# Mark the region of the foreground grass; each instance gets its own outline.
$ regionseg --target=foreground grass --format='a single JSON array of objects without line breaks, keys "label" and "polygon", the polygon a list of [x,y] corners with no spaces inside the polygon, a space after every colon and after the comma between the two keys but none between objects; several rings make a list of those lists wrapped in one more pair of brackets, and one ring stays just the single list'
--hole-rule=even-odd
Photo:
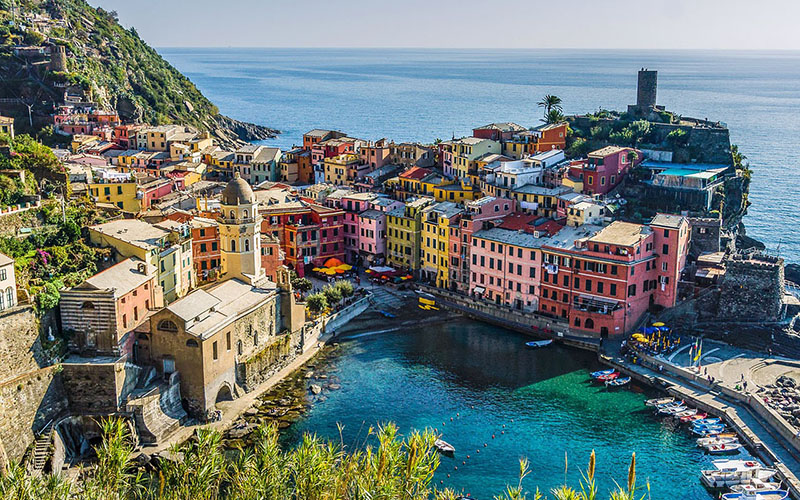
[{"label": "foreground grass", "polygon": [[[274,426],[257,428],[253,447],[242,450],[233,458],[223,450],[220,432],[202,429],[191,441],[172,449],[173,460],[163,460],[155,472],[144,473],[133,461],[133,447],[127,426],[121,418],[102,421],[104,437],[102,444],[97,449],[97,464],[82,471],[80,482],[70,482],[58,476],[30,477],[22,466],[11,464],[0,478],[0,498],[11,500],[63,500],[74,499],[97,500],[372,500],[455,500],[460,497],[452,490],[438,490],[430,484],[441,460],[433,445],[436,438],[432,431],[414,432],[402,440],[395,425],[390,424],[372,431],[378,445],[347,453],[340,445],[307,434],[295,449],[283,450],[278,446],[278,432]],[[595,457],[592,451],[588,467],[576,489],[565,485],[550,492],[555,500],[599,500],[594,479]],[[519,483],[496,495],[495,500],[541,500],[546,497],[536,489],[528,494],[523,483],[529,473],[527,461],[520,462]],[[611,492],[608,500],[642,500],[635,498],[635,455],[629,469],[626,485]]]}]

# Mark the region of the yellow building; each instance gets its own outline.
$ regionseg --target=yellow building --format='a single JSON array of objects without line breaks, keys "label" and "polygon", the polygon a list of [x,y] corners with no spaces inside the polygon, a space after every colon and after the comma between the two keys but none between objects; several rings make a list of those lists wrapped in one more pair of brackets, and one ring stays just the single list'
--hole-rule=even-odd
[{"label": "yellow building", "polygon": [[471,201],[480,198],[481,194],[479,190],[475,189],[471,183],[466,181],[445,181],[440,184],[432,187],[433,195],[436,201],[441,202],[447,201],[457,203],[462,203],[466,201]]},{"label": "yellow building", "polygon": [[556,214],[558,203],[558,197],[563,194],[571,192],[569,188],[562,186],[551,188],[531,184],[527,184],[515,189],[506,189],[498,188],[496,196],[510,198],[517,201],[520,209],[524,212],[541,216],[553,218]]},{"label": "yellow building", "polygon": [[72,138],[71,145],[71,150],[73,153],[77,153],[81,150],[87,146],[95,143],[100,141],[100,137],[91,135],[74,134]]},{"label": "yellow building", "polygon": [[449,288],[449,241],[451,226],[459,221],[464,209],[452,202],[442,202],[423,208],[422,225],[420,238],[421,254],[420,273],[422,279],[442,288]]},{"label": "yellow building", "polygon": [[501,154],[501,144],[497,141],[472,137],[465,137],[465,138],[454,140],[448,142],[450,153],[450,163],[449,168],[445,164],[445,173],[451,173],[459,178],[464,179],[477,175],[478,171],[478,166],[477,161],[482,157],[489,154]]},{"label": "yellow building", "polygon": [[128,175],[127,179],[121,178],[118,180],[111,179],[107,180],[99,179],[99,182],[95,182],[89,183],[89,194],[99,203],[112,204],[126,212],[137,213],[141,210],[141,199],[137,196],[138,190],[138,182]]},{"label": "yellow building", "polygon": [[196,277],[193,272],[191,229],[189,225],[170,220],[166,220],[156,225],[152,225],[137,219],[121,219],[89,227],[89,236],[92,244],[104,247],[111,247],[123,258],[136,257],[156,267],[165,302],[169,303],[186,294],[196,284]]},{"label": "yellow building", "polygon": [[567,207],[566,211],[567,215],[567,226],[578,227],[587,224],[601,224],[603,221],[604,207],[596,202],[588,201],[580,201]]},{"label": "yellow building", "polygon": [[368,166],[362,163],[359,155],[347,153],[324,159],[324,166],[325,182],[337,185],[351,185],[358,177],[359,166],[366,170]]},{"label": "yellow building", "polygon": [[420,240],[422,229],[422,210],[435,202],[430,198],[424,197],[407,202],[403,208],[399,208],[387,213],[387,262],[391,266],[417,271],[420,265]]},{"label": "yellow building", "polygon": [[0,133],[7,135],[13,140],[14,138],[14,118],[10,117],[0,116]]}]

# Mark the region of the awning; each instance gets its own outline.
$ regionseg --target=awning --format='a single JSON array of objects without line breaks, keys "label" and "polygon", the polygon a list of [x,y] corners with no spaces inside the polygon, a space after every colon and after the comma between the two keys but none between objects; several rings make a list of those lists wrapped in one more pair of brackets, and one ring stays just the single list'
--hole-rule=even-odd
[{"label": "awning", "polygon": [[481,294],[485,293],[486,290],[485,287],[479,286],[477,286],[472,290],[476,293]]}]

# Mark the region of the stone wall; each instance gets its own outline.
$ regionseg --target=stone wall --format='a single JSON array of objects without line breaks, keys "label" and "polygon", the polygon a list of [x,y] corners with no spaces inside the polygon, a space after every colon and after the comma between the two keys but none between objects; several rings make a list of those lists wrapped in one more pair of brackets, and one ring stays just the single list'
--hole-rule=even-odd
[{"label": "stone wall", "polygon": [[85,362],[66,362],[63,366],[63,376],[64,384],[71,411],[76,413],[95,414],[109,414],[118,412],[123,402],[135,387],[142,368],[124,361],[112,362],[89,361]]},{"label": "stone wall", "polygon": [[783,260],[779,258],[755,254],[751,256],[734,256],[726,262],[726,274],[720,286],[720,297],[717,316],[726,321],[767,322],[781,320],[783,312],[782,301],[784,293],[784,283]]},{"label": "stone wall", "polygon": [[40,431],[52,420],[67,410],[67,404],[57,367],[48,367],[33,371],[0,384],[0,445],[0,467],[7,460],[17,461],[21,459],[29,445],[33,442],[36,432]]},{"label": "stone wall", "polygon": [[690,254],[694,259],[702,253],[715,252],[719,252],[721,248],[721,222],[719,218],[709,218],[691,217],[689,219],[691,230],[691,239]]},{"label": "stone wall", "polygon": [[131,399],[127,406],[127,411],[133,415],[141,443],[155,443],[160,442],[176,430],[187,417],[186,413],[181,404],[180,381],[178,372],[172,374],[168,382],[152,389]]},{"label": "stone wall", "polygon": [[39,330],[40,324],[31,306],[23,305],[0,312],[0,465],[6,460],[19,460],[34,438],[34,434],[60,413],[66,410],[66,401],[57,367],[50,366],[50,360],[41,343]]}]

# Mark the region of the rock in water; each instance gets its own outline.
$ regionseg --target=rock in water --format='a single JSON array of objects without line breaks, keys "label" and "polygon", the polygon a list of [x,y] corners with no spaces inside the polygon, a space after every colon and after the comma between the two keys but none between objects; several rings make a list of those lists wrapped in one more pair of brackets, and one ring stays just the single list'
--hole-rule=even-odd
[{"label": "rock in water", "polygon": [[322,387],[316,384],[311,384],[310,386],[310,390],[313,394],[317,395],[321,393],[322,391]]}]

